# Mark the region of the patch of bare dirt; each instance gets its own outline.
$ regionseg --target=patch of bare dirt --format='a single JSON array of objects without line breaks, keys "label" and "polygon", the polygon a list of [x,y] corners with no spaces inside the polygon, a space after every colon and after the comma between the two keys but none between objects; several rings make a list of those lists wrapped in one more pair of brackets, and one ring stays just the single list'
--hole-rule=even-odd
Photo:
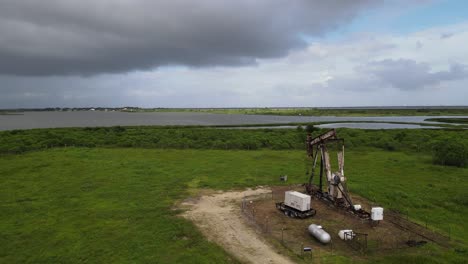
[{"label": "patch of bare dirt", "polygon": [[183,207],[189,209],[182,215],[186,218],[194,222],[208,239],[220,245],[226,250],[243,262],[250,263],[293,263],[290,259],[285,256],[280,254],[262,238],[258,231],[247,224],[241,213],[240,205],[243,198],[248,197],[271,193],[271,190],[267,188],[259,188],[259,189],[234,192],[221,192],[204,195],[197,199],[188,200],[182,203]]},{"label": "patch of bare dirt", "polygon": [[[443,245],[441,237],[432,231],[402,218],[396,213],[384,211],[384,219],[377,226],[371,225],[369,220],[364,220],[343,210],[338,209],[323,201],[313,198],[311,206],[318,211],[314,217],[306,219],[295,219],[287,217],[275,207],[275,202],[284,201],[284,192],[288,190],[304,191],[303,187],[295,185],[293,186],[276,186],[269,188],[261,188],[254,190],[223,192],[217,192],[210,190],[204,190],[198,198],[188,198],[181,206],[187,210],[182,216],[194,222],[208,239],[220,245],[226,250],[243,262],[252,263],[294,263],[288,257],[277,252],[287,252],[305,260],[309,256],[317,262],[339,256],[346,256],[358,261],[365,259],[370,255],[383,255],[402,250],[420,250],[409,243],[417,244],[421,241],[428,242],[439,241],[438,245]],[[311,224],[319,224],[333,237],[331,243],[325,245],[320,243],[308,233],[307,228]],[[338,236],[338,231],[344,229],[351,229],[358,235],[351,241],[343,241]],[[365,210],[370,211],[371,206],[376,206],[365,199],[356,195],[352,195],[354,202],[362,205]],[[312,247],[314,254],[307,255],[303,251],[303,247]],[[275,249],[272,243],[283,246]]]},{"label": "patch of bare dirt", "polygon": [[[299,255],[303,253],[299,252],[303,246],[312,247],[316,253],[320,252],[326,255],[342,255],[359,259],[364,258],[369,254],[383,255],[397,251],[411,249],[408,245],[410,241],[420,241],[433,242],[427,238],[437,238],[437,234],[423,227],[417,228],[409,221],[401,219],[397,225],[393,222],[398,216],[394,213],[384,210],[384,220],[377,225],[371,225],[370,220],[364,220],[343,210],[335,208],[329,203],[313,198],[310,206],[317,210],[317,215],[307,219],[299,219],[289,218],[275,208],[275,202],[280,202],[284,200],[284,191],[293,190],[304,192],[304,186],[278,186],[272,188],[272,195],[264,199],[257,199],[251,202],[247,201],[244,210],[246,215],[254,211],[254,222],[263,229],[265,234],[280,242],[284,246]],[[320,225],[332,236],[332,242],[325,245],[320,243],[308,233],[307,228],[310,224]],[[349,228],[358,234],[352,241],[343,241],[338,236],[338,231]],[[378,206],[357,195],[352,195],[354,202],[361,205],[369,213],[372,206]],[[401,228],[402,222],[407,226],[412,225],[410,229]]]}]

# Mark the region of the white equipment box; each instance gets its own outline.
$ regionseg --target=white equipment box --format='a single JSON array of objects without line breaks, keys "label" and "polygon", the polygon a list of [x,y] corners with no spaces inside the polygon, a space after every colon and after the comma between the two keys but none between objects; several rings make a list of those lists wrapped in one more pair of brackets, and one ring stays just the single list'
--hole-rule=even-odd
[{"label": "white equipment box", "polygon": [[284,203],[285,205],[293,208],[303,212],[306,211],[310,210],[311,197],[308,195],[295,191],[286,191],[285,194],[285,201]]},{"label": "white equipment box", "polygon": [[371,219],[374,221],[379,221],[383,220],[383,208],[381,207],[372,207],[371,212]]}]

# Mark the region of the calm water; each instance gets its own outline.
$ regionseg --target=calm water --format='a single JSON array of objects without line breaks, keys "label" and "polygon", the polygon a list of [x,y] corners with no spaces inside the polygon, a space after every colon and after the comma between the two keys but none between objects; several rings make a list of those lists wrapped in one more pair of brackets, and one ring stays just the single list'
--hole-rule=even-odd
[{"label": "calm water", "polygon": [[[26,112],[21,115],[0,115],[0,130],[43,128],[68,127],[118,126],[161,125],[231,125],[254,124],[284,123],[297,122],[328,122],[347,121],[351,122],[355,121],[394,122],[420,123],[437,124],[437,122],[427,122],[423,120],[431,117],[423,116],[400,116],[378,117],[352,117],[314,116],[282,116],[260,115],[236,115],[182,112],[178,113],[138,113],[116,112],[86,111],[77,111],[75,112]],[[377,125],[370,123],[366,124],[353,124],[359,128],[375,128]],[[393,123],[391,128],[403,127]],[[403,128],[409,128],[406,124]],[[457,116],[467,118],[467,116]],[[336,125],[344,125],[342,124],[333,124]]]},{"label": "calm water", "polygon": [[441,127],[433,126],[424,126],[412,124],[404,124],[382,123],[328,123],[330,124],[326,124],[318,125],[318,127],[323,128],[347,128],[368,129],[422,129],[436,129]]},{"label": "calm water", "polygon": [[[425,126],[410,124],[404,124],[382,123],[330,123],[326,124],[316,125],[316,127],[325,128],[346,128],[369,129],[436,129],[441,128],[436,126]],[[261,126],[251,127],[245,126],[247,127],[224,127],[218,129],[296,129],[298,126],[283,125],[285,126]]]}]

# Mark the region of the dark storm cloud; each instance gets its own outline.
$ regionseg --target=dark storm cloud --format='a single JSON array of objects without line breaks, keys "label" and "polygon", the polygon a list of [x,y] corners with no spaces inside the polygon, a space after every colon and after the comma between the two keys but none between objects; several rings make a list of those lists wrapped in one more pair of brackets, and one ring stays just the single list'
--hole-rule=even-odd
[{"label": "dark storm cloud", "polygon": [[140,88],[143,84],[128,74],[119,75],[113,74],[103,74],[90,77],[72,76],[51,76],[47,77],[39,76],[22,76],[0,75],[0,109],[5,108],[15,108],[68,107],[95,107],[99,106],[108,107],[112,107],[130,105],[138,105],[138,101],[126,94],[126,89]]},{"label": "dark storm cloud", "polygon": [[107,0],[2,0],[0,4],[0,74],[41,76],[54,75],[89,75],[112,72],[125,72],[167,65],[207,66],[218,65],[235,65],[255,63],[256,59],[282,56],[292,49],[306,45],[300,35],[320,35],[342,24],[350,21],[361,10],[375,4],[375,1],[365,0],[356,1],[326,0],[241,0],[231,1],[209,0],[169,0],[165,1],[141,0],[123,0],[119,1]]},{"label": "dark storm cloud", "polygon": [[439,84],[444,81],[450,81],[468,78],[468,72],[465,65],[457,64],[451,64],[448,70],[438,71],[433,71],[430,65],[426,63],[419,63],[413,60],[405,59],[401,59],[395,60],[388,59],[369,63],[365,68],[360,70],[360,71],[369,73],[375,76],[381,83],[390,85],[403,90],[407,90],[418,89]]}]

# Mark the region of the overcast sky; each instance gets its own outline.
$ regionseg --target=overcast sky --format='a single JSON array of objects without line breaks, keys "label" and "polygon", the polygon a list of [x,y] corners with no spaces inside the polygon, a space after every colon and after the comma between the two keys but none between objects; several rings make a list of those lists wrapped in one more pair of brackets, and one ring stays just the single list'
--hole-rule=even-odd
[{"label": "overcast sky", "polygon": [[0,108],[37,107],[133,106],[148,107],[242,107],[297,106],[468,105],[468,4],[464,1],[422,0],[409,1],[399,0],[378,1],[374,0],[335,1],[309,0],[159,0],[0,0]]}]

